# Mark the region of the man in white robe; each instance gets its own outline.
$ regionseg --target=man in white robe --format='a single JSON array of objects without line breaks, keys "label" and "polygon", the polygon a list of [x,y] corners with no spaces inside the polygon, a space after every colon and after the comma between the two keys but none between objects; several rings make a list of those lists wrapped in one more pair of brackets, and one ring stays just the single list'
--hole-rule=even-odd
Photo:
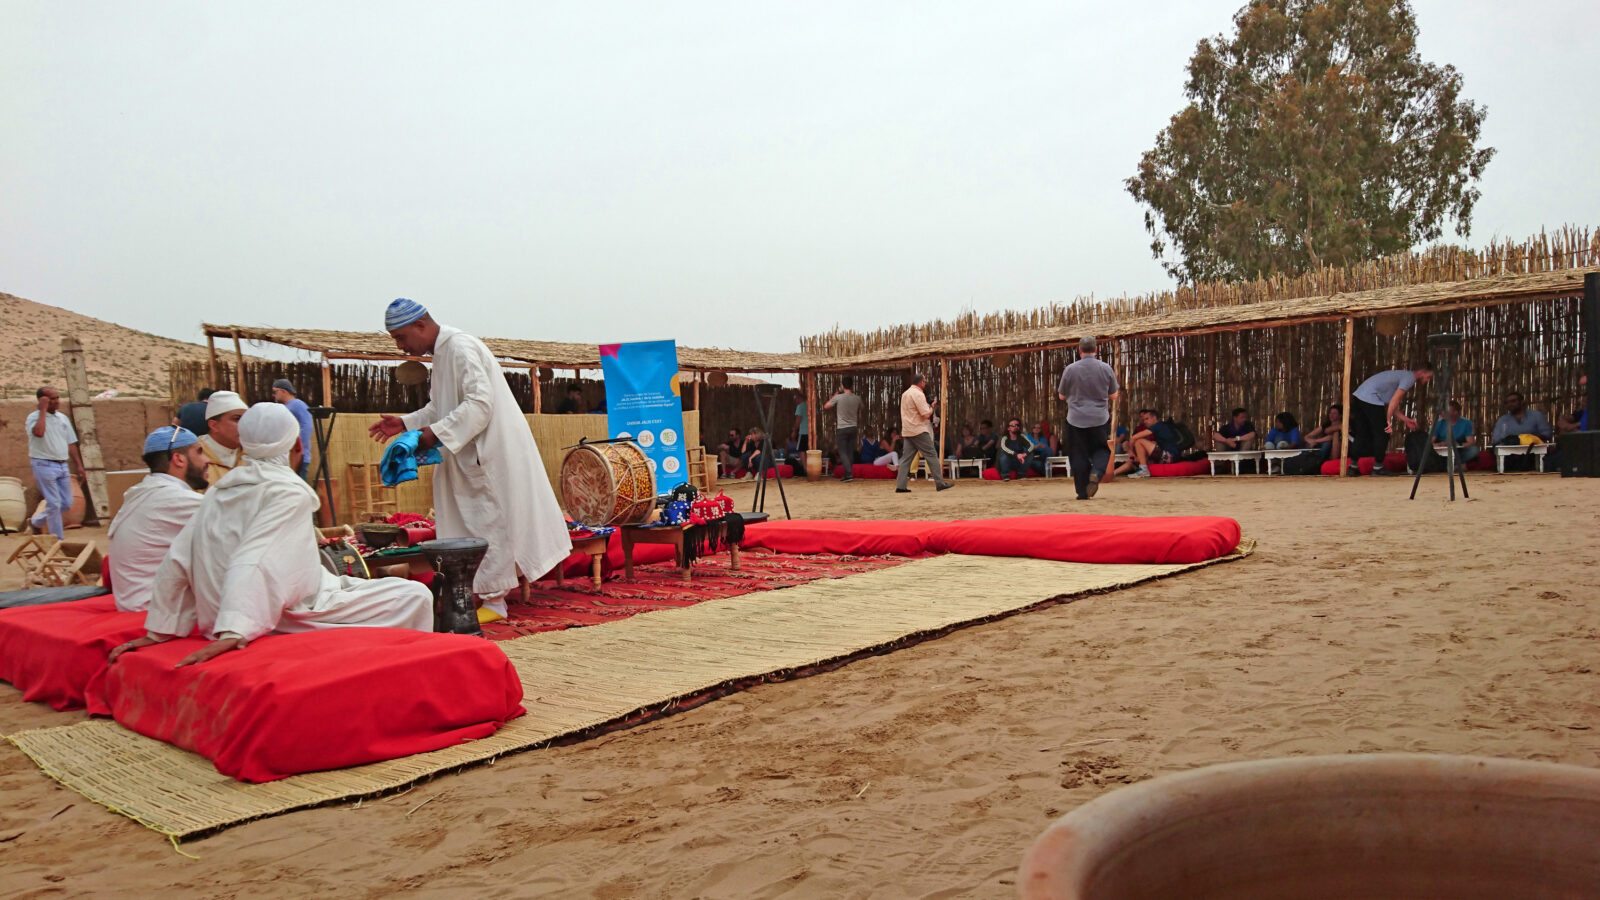
[{"label": "man in white robe", "polygon": [[244,461],[208,491],[191,520],[179,534],[158,572],[146,619],[147,635],[116,648],[109,656],[113,662],[124,652],[197,632],[213,642],[179,664],[195,664],[243,647],[264,635],[357,626],[432,630],[432,592],[417,582],[387,578],[368,580],[330,574],[320,563],[312,517],[320,503],[313,489],[295,475],[290,458],[299,454],[299,428],[294,416],[279,403],[257,403],[240,420],[239,431]]},{"label": "man in white robe", "polygon": [[243,462],[238,435],[238,423],[247,406],[239,395],[232,391],[214,391],[208,399],[205,412],[208,423],[208,434],[200,437],[199,444],[208,462],[207,478],[211,484],[215,484],[233,468]]},{"label": "man in white robe", "polygon": [[429,402],[425,408],[402,417],[384,415],[370,432],[381,443],[409,430],[422,430],[420,449],[440,446],[443,458],[433,477],[434,508],[438,538],[475,537],[488,540],[488,549],[472,586],[489,615],[480,612],[480,621],[506,615],[504,595],[518,586],[517,571],[528,579],[537,579],[565,559],[572,551],[564,517],[547,478],[533,435],[492,353],[481,340],[434,321],[420,304],[402,298],[389,304],[385,326],[402,351],[412,356],[433,355]]},{"label": "man in white robe", "polygon": [[182,528],[189,522],[203,499],[199,492],[208,488],[206,459],[196,435],[181,427],[166,426],[148,435],[142,456],[151,473],[124,493],[121,506],[108,529],[110,571],[117,610],[138,612],[147,610],[157,571]]}]

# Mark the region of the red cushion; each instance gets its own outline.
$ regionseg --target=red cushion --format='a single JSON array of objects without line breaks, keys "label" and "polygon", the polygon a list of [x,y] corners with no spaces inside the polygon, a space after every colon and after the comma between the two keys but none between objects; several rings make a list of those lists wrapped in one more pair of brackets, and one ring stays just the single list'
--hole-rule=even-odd
[{"label": "red cushion", "polygon": [[1173,463],[1151,463],[1148,467],[1152,477],[1177,477],[1201,475],[1208,475],[1210,471],[1210,462],[1203,460],[1192,460]]},{"label": "red cushion", "polygon": [[891,555],[916,556],[926,552],[925,535],[940,523],[936,522],[898,520],[876,521],[786,520],[757,523],[747,526],[741,547],[768,549],[776,552],[800,554],[823,553],[842,555]]},{"label": "red cushion", "polygon": [[[898,476],[896,470],[878,464],[857,463],[852,465],[852,478],[859,479],[894,479]],[[833,472],[835,477],[843,477],[843,465],[835,465]]]},{"label": "red cushion", "polygon": [[1073,562],[1147,564],[1193,563],[1213,559],[1233,551],[1239,544],[1241,533],[1237,521],[1222,517],[1142,517],[1058,514],[942,523],[925,537],[929,551],[980,555],[1025,557]]},{"label": "red cushion", "polygon": [[199,637],[174,641],[126,654],[110,667],[90,698],[90,712],[111,715],[124,727],[202,755],[213,762],[219,772],[250,783],[269,781],[300,773],[347,767],[429,751],[488,736],[522,711],[523,690],[515,669],[495,643],[474,637],[394,629],[353,627],[260,638],[244,650],[229,652],[205,663],[176,669],[174,664],[207,643]]},{"label": "red cushion", "polygon": [[143,612],[117,612],[111,594],[84,600],[0,610],[0,678],[20,689],[24,700],[46,703],[58,711],[84,707],[86,686],[105,666],[110,650],[145,633]]},{"label": "red cushion", "polygon": [[766,474],[768,478],[781,477],[786,479],[793,478],[794,474],[794,468],[788,464],[780,464],[775,467],[769,467]]},{"label": "red cushion", "polygon": [[107,590],[114,593],[114,589],[111,577],[111,572],[110,559],[109,555],[102,556],[101,569],[101,586]]},{"label": "red cushion", "polygon": [[[985,480],[994,481],[1001,481],[1000,476],[997,468],[990,467],[984,470],[981,477]],[[1042,474],[1032,469],[1026,469],[1023,476],[1024,477],[1030,478],[1035,477],[1042,477]]]}]

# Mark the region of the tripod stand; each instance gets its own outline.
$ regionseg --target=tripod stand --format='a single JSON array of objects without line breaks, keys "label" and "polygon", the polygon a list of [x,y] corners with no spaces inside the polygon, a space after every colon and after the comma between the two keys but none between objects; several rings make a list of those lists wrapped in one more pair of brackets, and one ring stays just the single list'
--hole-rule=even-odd
[{"label": "tripod stand", "polygon": [[[1462,498],[1469,499],[1464,472],[1460,465],[1453,430],[1448,427],[1454,363],[1464,336],[1459,333],[1441,333],[1428,336],[1428,346],[1435,365],[1436,420],[1446,423],[1445,443],[1446,470],[1448,474],[1450,501],[1455,502],[1455,483],[1459,476]],[[1409,499],[1415,499],[1420,480],[1430,461],[1433,452],[1431,439],[1425,443],[1418,463]]]},{"label": "tripod stand", "polygon": [[328,520],[330,524],[337,522],[334,494],[331,484],[331,475],[327,452],[328,443],[332,435],[332,427],[336,414],[335,408],[327,406],[319,406],[308,409],[313,421],[318,454],[318,466],[311,474],[310,482],[314,487],[319,477],[323,481],[324,493],[328,508]]},{"label": "tripod stand", "polygon": [[[761,453],[756,463],[760,468],[752,510],[754,512],[764,512],[769,468],[773,473],[784,508],[786,519],[792,518],[789,509],[772,443],[772,425],[781,389],[775,385],[753,385],[758,415],[763,424],[763,433]],[[763,387],[770,387],[770,394],[764,395]]]}]

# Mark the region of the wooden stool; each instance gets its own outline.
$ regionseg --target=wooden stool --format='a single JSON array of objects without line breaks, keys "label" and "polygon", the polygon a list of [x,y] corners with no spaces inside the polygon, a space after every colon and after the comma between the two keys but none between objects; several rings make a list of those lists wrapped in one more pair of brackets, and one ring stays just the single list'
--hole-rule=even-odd
[{"label": "wooden stool", "polygon": [[[607,549],[609,536],[594,536],[587,538],[576,539],[572,541],[573,551],[588,554],[591,562],[591,576],[594,587],[598,588],[602,587],[602,561]],[[555,568],[557,588],[564,586],[564,574],[562,564]]]},{"label": "wooden stool", "polygon": [[687,453],[686,478],[703,494],[709,495],[716,485],[716,473],[707,463],[705,447],[689,447]]},{"label": "wooden stool", "polygon": [[350,519],[357,522],[368,521],[374,516],[381,518],[398,511],[394,489],[383,486],[378,463],[351,462],[347,464],[348,481],[350,494]]}]

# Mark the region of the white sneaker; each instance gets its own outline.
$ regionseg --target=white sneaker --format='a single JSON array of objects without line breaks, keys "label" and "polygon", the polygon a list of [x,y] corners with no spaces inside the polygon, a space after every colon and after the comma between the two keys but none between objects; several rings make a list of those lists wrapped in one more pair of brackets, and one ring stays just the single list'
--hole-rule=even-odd
[{"label": "white sneaker", "polygon": [[1126,477],[1132,478],[1148,478],[1152,476],[1147,466],[1142,466],[1127,476]]}]

